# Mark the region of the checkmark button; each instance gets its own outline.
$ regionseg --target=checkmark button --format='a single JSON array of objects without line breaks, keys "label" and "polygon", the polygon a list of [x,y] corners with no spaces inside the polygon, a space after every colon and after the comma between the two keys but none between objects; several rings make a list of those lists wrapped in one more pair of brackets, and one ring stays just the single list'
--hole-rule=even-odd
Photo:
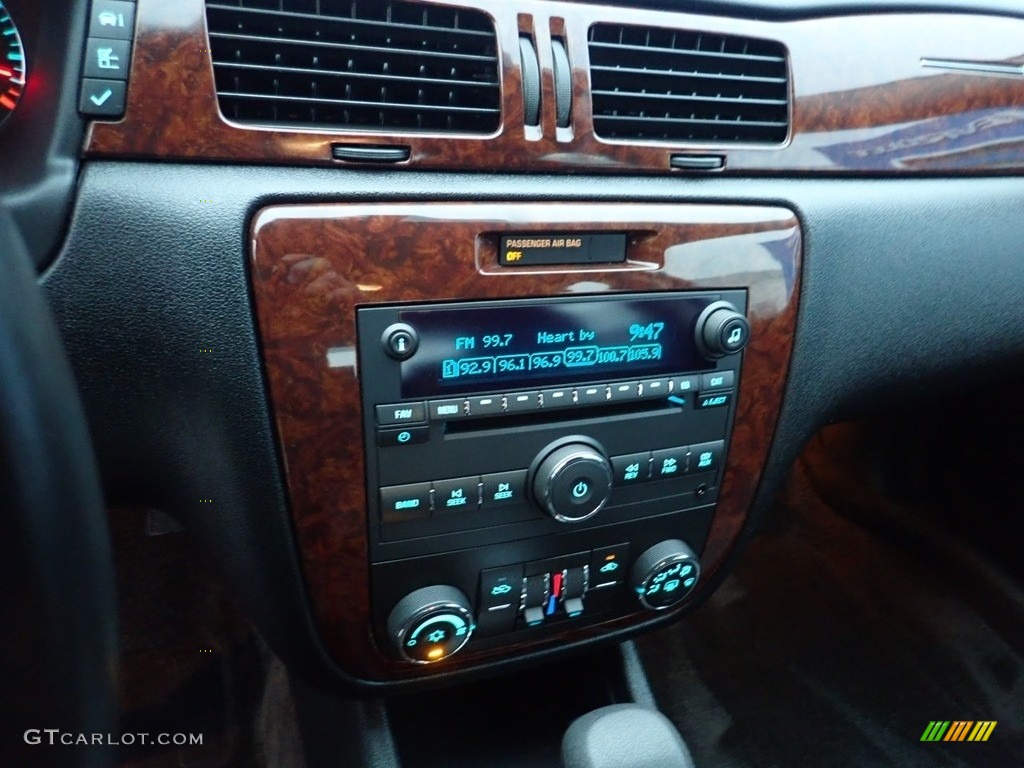
[{"label": "checkmark button", "polygon": [[125,108],[126,85],[124,81],[87,78],[83,80],[80,97],[79,112],[84,115],[99,117],[119,117],[124,114]]},{"label": "checkmark button", "polygon": [[113,90],[108,87],[103,93],[102,95],[98,96],[94,94],[90,95],[90,101],[97,106],[102,106],[113,94]]}]

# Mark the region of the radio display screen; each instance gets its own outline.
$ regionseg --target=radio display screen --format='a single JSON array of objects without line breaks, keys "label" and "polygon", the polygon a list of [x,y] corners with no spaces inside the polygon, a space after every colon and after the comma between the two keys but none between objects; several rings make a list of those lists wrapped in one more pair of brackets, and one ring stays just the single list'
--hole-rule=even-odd
[{"label": "radio display screen", "polygon": [[588,300],[509,301],[499,306],[459,306],[404,310],[399,313],[401,321],[414,327],[420,336],[419,350],[401,365],[402,397],[419,397],[556,385],[579,382],[651,377],[697,370],[710,366],[696,350],[693,334],[698,315],[713,299],[670,296],[635,298],[612,297]]}]

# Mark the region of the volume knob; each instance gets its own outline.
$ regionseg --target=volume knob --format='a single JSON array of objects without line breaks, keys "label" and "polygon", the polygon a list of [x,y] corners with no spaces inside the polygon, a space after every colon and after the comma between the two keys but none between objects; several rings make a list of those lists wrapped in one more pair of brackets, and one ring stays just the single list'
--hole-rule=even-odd
[{"label": "volume knob", "polygon": [[542,510],[559,522],[580,522],[594,515],[606,504],[612,485],[612,473],[609,461],[597,444],[581,437],[556,442],[546,448],[535,461],[532,488],[535,500]]}]

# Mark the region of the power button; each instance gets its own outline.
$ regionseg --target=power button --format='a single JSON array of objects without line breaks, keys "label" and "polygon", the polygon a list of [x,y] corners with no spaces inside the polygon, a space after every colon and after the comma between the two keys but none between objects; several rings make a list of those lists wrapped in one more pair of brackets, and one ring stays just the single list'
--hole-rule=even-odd
[{"label": "power button", "polygon": [[595,447],[587,443],[570,441],[545,454],[537,467],[533,482],[534,497],[543,510],[560,522],[577,522],[588,518],[600,510],[606,502],[611,488],[612,474],[607,458]]},{"label": "power button", "polygon": [[419,337],[417,331],[410,325],[403,323],[395,323],[386,328],[381,339],[385,353],[396,360],[405,360],[411,357],[417,351],[419,344]]}]

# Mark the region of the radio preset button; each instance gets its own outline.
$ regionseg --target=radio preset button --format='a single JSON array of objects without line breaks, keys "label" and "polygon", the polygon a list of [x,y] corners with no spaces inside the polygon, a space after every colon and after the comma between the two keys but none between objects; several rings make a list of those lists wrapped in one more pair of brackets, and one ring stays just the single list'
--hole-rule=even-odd
[{"label": "radio preset button", "polygon": [[540,407],[539,402],[539,392],[523,392],[521,393],[513,393],[505,395],[506,407],[506,412],[511,413],[527,412],[536,410]]},{"label": "radio preset button", "polygon": [[415,426],[403,429],[381,430],[378,433],[378,445],[381,447],[392,447],[426,442],[429,441],[430,434],[429,427],[425,426]]},{"label": "radio preset button", "polygon": [[632,485],[648,481],[650,477],[651,454],[647,452],[612,457],[611,461],[613,470],[614,484],[620,486]]},{"label": "radio preset button", "polygon": [[493,509],[523,503],[525,499],[525,483],[527,470],[505,472],[483,475],[482,480],[483,489],[482,496],[482,509]]},{"label": "radio preset button", "polygon": [[703,393],[697,397],[696,404],[697,409],[704,409],[720,407],[726,407],[731,403],[733,396],[733,392],[713,392],[705,394]]},{"label": "radio preset button", "polygon": [[667,379],[650,379],[641,382],[641,397],[646,399],[666,397],[670,394]]},{"label": "radio preset button", "polygon": [[559,388],[542,390],[541,395],[543,404],[543,408],[554,408],[571,407],[575,405],[574,389],[570,388]]},{"label": "radio preset button", "polygon": [[681,476],[686,473],[688,448],[686,446],[652,451],[652,480],[670,479]]},{"label": "radio preset button", "polygon": [[608,389],[610,402],[620,402],[634,400],[639,398],[639,382],[622,382],[609,385]]},{"label": "radio preset button", "polygon": [[479,490],[480,477],[465,477],[433,482],[434,494],[434,508],[436,514],[452,512],[465,512],[476,511],[479,506]]},{"label": "radio preset button", "polygon": [[504,410],[503,399],[501,395],[490,395],[488,396],[469,398],[469,415],[472,417],[502,414]]},{"label": "radio preset button", "polygon": [[578,404],[583,405],[590,405],[603,403],[608,400],[608,389],[607,385],[593,385],[589,386],[576,388],[577,397],[576,398]]},{"label": "radio preset button", "polygon": [[717,372],[702,374],[700,391],[704,392],[709,390],[728,389],[733,388],[735,375],[733,370],[726,370]]},{"label": "radio preset button", "polygon": [[426,405],[422,402],[404,403],[381,405],[376,405],[376,419],[380,426],[401,425],[424,422],[426,418]]},{"label": "radio preset button", "polygon": [[381,520],[385,524],[415,520],[430,517],[430,483],[417,483],[404,485],[380,488]]},{"label": "radio preset button", "polygon": [[690,459],[689,474],[716,471],[720,465],[724,448],[724,441],[714,441],[695,445],[690,447]]},{"label": "radio preset button", "polygon": [[450,420],[459,418],[463,418],[468,415],[468,407],[466,399],[449,399],[447,400],[430,401],[429,406],[430,418],[434,420]]}]

